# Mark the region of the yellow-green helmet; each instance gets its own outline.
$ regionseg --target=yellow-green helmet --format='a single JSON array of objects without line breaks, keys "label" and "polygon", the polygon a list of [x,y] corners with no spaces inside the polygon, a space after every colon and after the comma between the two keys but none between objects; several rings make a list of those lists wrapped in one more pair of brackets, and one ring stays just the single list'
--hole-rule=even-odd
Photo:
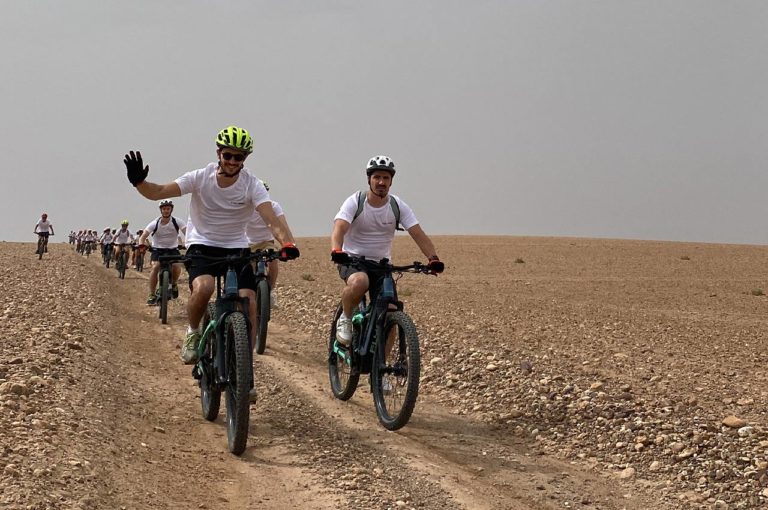
[{"label": "yellow-green helmet", "polygon": [[216,139],[216,142],[219,147],[227,147],[251,153],[253,149],[253,141],[247,130],[234,126],[229,126],[219,132]]}]

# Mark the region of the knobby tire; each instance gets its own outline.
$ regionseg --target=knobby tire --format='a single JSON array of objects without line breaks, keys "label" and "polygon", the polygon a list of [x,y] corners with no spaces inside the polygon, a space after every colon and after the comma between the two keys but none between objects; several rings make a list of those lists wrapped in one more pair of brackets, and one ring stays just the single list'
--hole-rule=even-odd
[{"label": "knobby tire", "polygon": [[167,324],[168,303],[170,296],[170,291],[169,278],[170,274],[168,270],[162,269],[160,275],[160,305],[159,314],[162,324]]},{"label": "knobby tire", "polygon": [[270,307],[271,307],[269,286],[266,280],[263,279],[258,282],[256,294],[258,317],[258,328],[256,340],[256,353],[260,355],[264,353],[266,346],[267,333],[270,316]]},{"label": "knobby tire", "polygon": [[[217,418],[220,409],[221,393],[220,387],[216,384],[214,370],[214,365],[216,342],[216,332],[214,331],[207,339],[206,347],[202,357],[202,376],[200,380],[201,403],[202,413],[204,418],[209,421],[213,421]],[[215,303],[208,303],[206,310],[202,319],[203,328],[207,327],[212,318],[216,317],[216,312]]]},{"label": "knobby tire", "polygon": [[[420,372],[420,355],[418,334],[414,324],[408,315],[401,311],[387,313],[382,337],[377,339],[376,351],[371,373],[372,393],[379,421],[387,430],[397,430],[407,424],[413,412],[418,395]],[[389,354],[386,351],[386,340],[393,329],[397,332],[397,337]],[[385,378],[389,380],[392,388],[388,395],[383,392],[383,382]]]},{"label": "knobby tire", "polygon": [[248,433],[250,408],[249,395],[252,368],[250,355],[251,351],[247,325],[245,317],[241,312],[235,312],[226,317],[225,329],[227,337],[225,345],[227,359],[228,383],[226,390],[227,424],[228,445],[229,451],[238,456],[242,454],[246,447]]},{"label": "knobby tire", "polygon": [[357,371],[353,371],[353,367],[349,365],[339,356],[334,352],[333,347],[336,340],[336,325],[338,320],[342,313],[342,305],[340,304],[336,312],[332,321],[328,341],[328,362],[329,378],[332,392],[337,399],[345,401],[351,398],[354,394],[357,388],[360,375]]}]

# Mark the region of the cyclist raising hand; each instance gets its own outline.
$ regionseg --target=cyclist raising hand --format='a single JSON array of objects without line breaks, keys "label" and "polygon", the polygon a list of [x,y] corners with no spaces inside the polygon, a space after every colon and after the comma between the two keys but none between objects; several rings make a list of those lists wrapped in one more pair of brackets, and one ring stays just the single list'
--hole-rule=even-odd
[{"label": "cyclist raising hand", "polygon": [[[225,264],[210,264],[194,255],[217,256],[248,253],[248,243],[244,227],[255,210],[272,229],[275,237],[282,245],[283,259],[298,258],[299,252],[292,235],[276,218],[269,195],[262,182],[243,165],[253,149],[253,141],[247,130],[234,126],[229,126],[218,133],[216,140],[217,160],[200,169],[187,172],[171,183],[159,184],[146,181],[150,167],[144,165],[140,152],[131,151],[124,159],[129,180],[143,196],[151,200],[159,200],[191,194],[186,236],[187,254],[190,258],[187,264],[191,293],[187,306],[189,325],[181,356],[185,364],[193,364],[197,357],[196,347],[200,337],[200,322],[208,302],[215,289],[215,276],[225,274]],[[249,298],[249,319],[253,325],[256,319],[255,279],[249,264],[241,264],[238,270],[243,275],[239,279],[240,295]]]}]

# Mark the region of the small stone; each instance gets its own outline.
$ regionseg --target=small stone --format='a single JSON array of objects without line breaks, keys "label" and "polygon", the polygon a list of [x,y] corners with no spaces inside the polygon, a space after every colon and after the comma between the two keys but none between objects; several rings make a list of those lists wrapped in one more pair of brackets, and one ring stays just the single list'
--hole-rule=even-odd
[{"label": "small stone", "polygon": [[434,366],[442,363],[443,359],[440,357],[433,357],[430,361],[430,365]]},{"label": "small stone", "polygon": [[739,428],[743,427],[748,424],[746,421],[733,415],[731,415],[723,419],[722,424],[730,428]]},{"label": "small stone", "polygon": [[618,474],[619,479],[624,480],[628,480],[634,477],[636,473],[635,469],[631,467],[627,467]]},{"label": "small stone", "polygon": [[493,371],[497,370],[498,366],[492,363],[490,363],[486,366],[486,370],[489,371]]},{"label": "small stone", "polygon": [[747,437],[751,435],[752,435],[754,428],[750,426],[745,426],[740,428],[739,428],[737,432],[740,437]]},{"label": "small stone", "polygon": [[649,469],[649,471],[655,472],[660,470],[661,468],[661,463],[658,461],[654,461],[650,464]]}]

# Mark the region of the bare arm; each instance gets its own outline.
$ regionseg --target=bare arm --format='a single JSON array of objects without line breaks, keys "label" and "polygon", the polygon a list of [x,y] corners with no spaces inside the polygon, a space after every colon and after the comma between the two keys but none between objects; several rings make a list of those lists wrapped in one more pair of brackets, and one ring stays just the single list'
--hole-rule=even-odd
[{"label": "bare arm", "polygon": [[410,228],[408,232],[422,252],[427,258],[436,257],[437,255],[434,245],[431,240],[418,223]]},{"label": "bare arm", "polygon": [[286,217],[283,213],[282,215],[276,217],[278,222],[282,228],[284,232],[287,232],[293,239],[293,235],[288,224]]},{"label": "bare arm", "polygon": [[138,244],[141,245],[145,244],[147,239],[149,235],[149,231],[147,230],[145,230],[140,237],[138,241]]},{"label": "bare arm", "polygon": [[334,225],[331,237],[332,250],[342,250],[344,238],[350,227],[350,223],[342,219],[335,219]]},{"label": "bare arm", "polygon": [[270,226],[270,228],[275,238],[280,244],[291,243],[295,243],[294,237],[286,225],[285,228],[276,216],[271,202],[267,201],[256,207],[256,210],[260,215],[265,224]]},{"label": "bare arm", "polygon": [[146,198],[152,200],[161,200],[161,199],[177,197],[181,196],[181,191],[179,185],[175,182],[164,184],[158,184],[145,181],[136,186],[136,188],[140,194]]}]

